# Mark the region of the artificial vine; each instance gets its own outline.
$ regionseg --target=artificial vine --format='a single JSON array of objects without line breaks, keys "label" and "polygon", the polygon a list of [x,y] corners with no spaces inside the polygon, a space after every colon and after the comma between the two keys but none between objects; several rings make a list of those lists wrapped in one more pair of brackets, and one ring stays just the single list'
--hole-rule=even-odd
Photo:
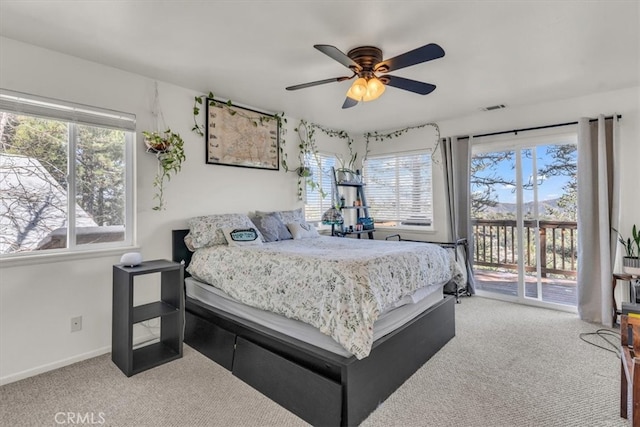
[{"label": "artificial vine", "polygon": [[226,109],[230,115],[242,117],[248,120],[256,127],[275,120],[278,125],[280,141],[279,151],[280,155],[280,161],[282,166],[285,171],[289,170],[287,162],[287,154],[284,149],[286,142],[284,136],[287,130],[285,126],[287,120],[283,113],[276,113],[271,116],[266,116],[262,115],[256,118],[233,108],[234,104],[230,99],[225,102],[215,100],[213,92],[209,92],[208,95],[203,95],[194,97],[194,104],[193,108],[194,124],[192,131],[204,137],[203,125],[198,122],[198,117],[200,113],[201,106],[207,101],[211,107],[222,107]]},{"label": "artificial vine", "polygon": [[349,151],[350,158],[348,162],[344,162],[340,157],[342,168],[347,169],[352,169],[357,157],[357,151],[355,154],[353,151],[353,144],[354,140],[346,131],[340,130],[340,131],[327,128],[317,124],[312,124],[310,125],[320,130],[328,136],[331,137],[335,137],[346,140]]},{"label": "artificial vine", "polygon": [[[372,132],[368,132],[364,134],[365,142],[365,160],[368,156],[369,152],[369,142],[371,138],[380,142],[389,139],[396,138],[406,133],[410,130],[423,128],[429,126],[434,127],[436,132],[436,143],[433,150],[433,154],[437,151],[440,141],[440,131],[439,127],[437,123],[429,122],[431,123],[420,124],[422,125],[411,126],[401,129],[397,130],[387,133],[380,133],[376,131]],[[437,164],[438,162],[432,157],[432,162]]]},{"label": "artificial vine", "polygon": [[[307,156],[312,155],[317,159],[318,150],[315,141],[315,131],[319,130],[328,136],[342,139],[346,141],[349,151],[349,162],[344,161],[339,155],[341,167],[346,170],[352,170],[358,153],[353,151],[354,140],[346,131],[330,129],[318,124],[308,122],[301,119],[299,125],[294,129],[299,136],[298,155],[299,166],[295,170],[298,176],[298,199],[303,200],[305,185],[318,191],[323,199],[327,195],[314,178],[310,169],[306,163]],[[205,136],[203,126],[197,121],[201,108],[206,100],[210,106],[217,106],[225,108],[232,115],[237,115],[251,121],[254,126],[262,125],[273,120],[277,122],[280,133],[280,144],[279,149],[280,163],[285,172],[289,172],[288,158],[285,149],[286,142],[284,136],[287,130],[285,126],[287,120],[283,113],[277,113],[272,116],[266,116],[254,117],[235,109],[231,100],[224,102],[215,100],[214,94],[210,91],[207,95],[195,96],[193,109],[194,123],[192,131],[201,136]],[[440,129],[436,123],[427,123],[419,125],[412,126],[386,133],[381,133],[377,131],[365,133],[365,160],[369,155],[369,140],[380,141],[399,137],[410,130],[423,128],[430,125],[435,128],[437,136],[436,143],[433,152],[437,151],[440,141]],[[439,163],[432,158],[433,163]]]},{"label": "artificial vine", "polygon": [[299,147],[298,157],[299,165],[296,171],[298,178],[298,186],[297,195],[299,200],[303,200],[305,185],[318,190],[323,199],[326,194],[321,187],[315,180],[311,171],[306,162],[307,155],[313,155],[319,164],[317,156],[318,152],[314,137],[316,126],[301,119],[299,125],[295,129],[299,139],[298,149]]},{"label": "artificial vine", "polygon": [[349,151],[350,159],[345,167],[345,162],[341,158],[342,167],[351,168],[355,162],[358,154],[353,152],[353,138],[345,131],[341,131],[330,129],[318,124],[306,122],[305,120],[301,120],[298,126],[295,130],[300,138],[298,158],[300,165],[296,170],[298,173],[298,198],[302,201],[304,194],[304,186],[306,185],[313,189],[317,189],[323,199],[326,194],[311,174],[311,172],[305,162],[307,155],[313,155],[318,160],[317,156],[318,152],[315,140],[315,134],[317,129],[330,137],[334,137],[346,140]]}]

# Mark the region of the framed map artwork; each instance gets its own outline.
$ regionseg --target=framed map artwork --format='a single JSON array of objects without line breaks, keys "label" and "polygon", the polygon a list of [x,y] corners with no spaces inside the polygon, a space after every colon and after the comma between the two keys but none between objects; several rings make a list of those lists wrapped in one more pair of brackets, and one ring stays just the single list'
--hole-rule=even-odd
[{"label": "framed map artwork", "polygon": [[234,105],[230,107],[223,101],[207,99],[206,148],[206,164],[212,164],[275,170],[279,170],[279,122],[274,116]]}]

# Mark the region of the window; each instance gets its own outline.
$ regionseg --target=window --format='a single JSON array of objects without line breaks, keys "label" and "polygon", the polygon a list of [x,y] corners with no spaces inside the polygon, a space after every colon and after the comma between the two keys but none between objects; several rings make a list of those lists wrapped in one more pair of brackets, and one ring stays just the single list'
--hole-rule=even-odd
[{"label": "window", "polygon": [[433,212],[432,203],[432,168],[430,151],[417,152],[378,156],[370,156],[364,163],[363,173],[366,186],[365,191],[370,214],[379,226],[411,226],[430,227],[432,223]]},{"label": "window", "polygon": [[133,146],[136,116],[110,111],[0,89],[0,253],[2,257],[39,251],[77,251],[131,245],[132,202]]},{"label": "window", "polygon": [[[332,206],[332,169],[336,164],[336,159],[335,155],[317,153],[317,155],[308,155],[306,161],[312,173],[313,182],[320,188],[312,187],[307,181],[306,190],[305,217],[308,222],[320,222],[323,213]],[[323,198],[319,188],[323,190],[324,196]]]}]

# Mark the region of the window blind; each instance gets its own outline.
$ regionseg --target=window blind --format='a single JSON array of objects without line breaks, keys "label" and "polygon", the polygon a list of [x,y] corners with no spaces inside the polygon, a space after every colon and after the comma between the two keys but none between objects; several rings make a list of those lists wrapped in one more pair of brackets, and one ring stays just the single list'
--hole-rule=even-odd
[{"label": "window blind", "polygon": [[374,218],[377,223],[391,222],[397,225],[430,226],[432,222],[433,211],[432,202],[432,168],[430,151],[418,152],[379,156],[370,156],[364,163],[363,172],[370,215]]},{"label": "window blind", "polygon": [[5,89],[0,89],[0,110],[19,114],[28,115],[79,123],[88,125],[134,131],[136,127],[136,117],[132,114],[82,105],[66,101],[54,100],[48,98],[12,91]]},{"label": "window blind", "polygon": [[336,158],[334,155],[318,153],[317,155],[307,155],[306,162],[312,172],[312,179],[322,190],[325,194],[324,199],[319,189],[313,188],[306,183],[305,217],[308,222],[317,222],[321,221],[322,214],[332,206],[332,169],[336,164]]}]

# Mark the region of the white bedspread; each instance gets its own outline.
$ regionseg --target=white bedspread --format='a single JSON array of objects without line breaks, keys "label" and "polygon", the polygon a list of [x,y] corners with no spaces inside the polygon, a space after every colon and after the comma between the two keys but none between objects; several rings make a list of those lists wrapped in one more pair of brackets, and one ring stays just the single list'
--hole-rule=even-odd
[{"label": "white bedspread", "polygon": [[427,285],[443,284],[454,278],[461,280],[462,274],[454,259],[453,252],[432,244],[408,242],[395,242],[327,237],[279,241],[257,246],[234,247],[225,245],[198,249],[193,255],[188,271],[194,278],[215,286],[242,303],[310,324],[331,337],[360,360],[369,354],[373,340],[373,324],[381,313],[392,307],[400,299]]}]

